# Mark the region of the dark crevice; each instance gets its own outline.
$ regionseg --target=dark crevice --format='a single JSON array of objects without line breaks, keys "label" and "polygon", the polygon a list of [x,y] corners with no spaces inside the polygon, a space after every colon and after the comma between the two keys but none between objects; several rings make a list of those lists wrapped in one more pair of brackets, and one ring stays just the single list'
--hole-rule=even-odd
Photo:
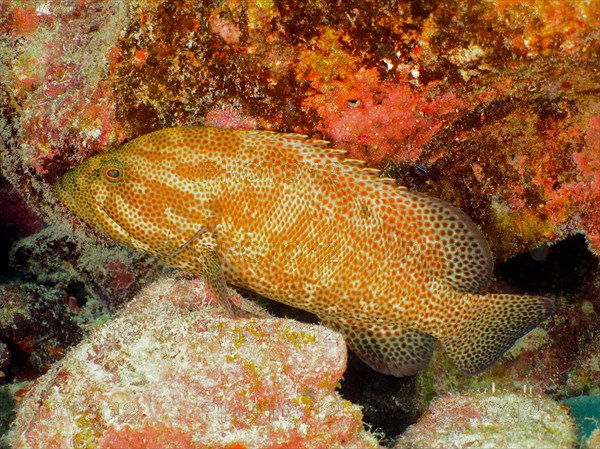
[{"label": "dark crevice", "polygon": [[573,235],[553,245],[541,247],[527,253],[516,256],[502,263],[498,264],[496,273],[499,280],[505,282],[526,293],[543,295],[552,294],[569,294],[577,292],[591,280],[598,269],[599,259],[590,252],[585,239],[584,235]]}]

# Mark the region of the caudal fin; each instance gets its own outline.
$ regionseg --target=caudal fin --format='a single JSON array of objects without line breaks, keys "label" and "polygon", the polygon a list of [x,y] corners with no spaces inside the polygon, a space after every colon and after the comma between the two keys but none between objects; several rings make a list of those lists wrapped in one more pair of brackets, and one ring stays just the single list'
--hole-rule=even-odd
[{"label": "caudal fin", "polygon": [[504,352],[512,346],[517,339],[526,334],[554,312],[555,308],[554,302],[548,298],[522,295],[498,294],[490,294],[485,296],[475,295],[467,302],[475,305],[450,334],[440,338],[445,350],[451,359],[463,373],[471,375],[478,374],[486,369],[502,356]]}]

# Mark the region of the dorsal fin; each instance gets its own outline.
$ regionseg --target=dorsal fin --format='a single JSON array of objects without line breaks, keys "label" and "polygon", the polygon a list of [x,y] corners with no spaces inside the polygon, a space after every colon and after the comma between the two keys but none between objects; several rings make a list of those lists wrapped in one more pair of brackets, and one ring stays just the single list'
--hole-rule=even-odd
[{"label": "dorsal fin", "polygon": [[309,138],[305,135],[290,133],[281,133],[270,131],[251,130],[246,132],[253,134],[259,134],[289,146],[296,150],[298,155],[303,155],[318,158],[330,158],[329,162],[336,163],[345,173],[359,177],[365,181],[375,182],[381,185],[389,186],[393,185],[396,186],[396,180],[392,178],[380,177],[381,170],[367,166],[367,162],[363,160],[345,156],[349,153],[342,149],[329,147],[330,141]]},{"label": "dorsal fin", "polygon": [[366,161],[359,159],[349,158],[345,158],[340,161],[349,166],[365,167],[364,166],[366,165]]},{"label": "dorsal fin", "polygon": [[378,180],[386,184],[390,185],[390,184],[395,186],[399,189],[402,190],[402,189],[406,190],[406,188],[405,186],[397,185],[397,180],[393,178],[385,177],[379,177]]},{"label": "dorsal fin", "polygon": [[369,173],[375,175],[379,175],[381,172],[382,171],[376,168],[366,167],[365,167],[360,170],[364,173]]}]

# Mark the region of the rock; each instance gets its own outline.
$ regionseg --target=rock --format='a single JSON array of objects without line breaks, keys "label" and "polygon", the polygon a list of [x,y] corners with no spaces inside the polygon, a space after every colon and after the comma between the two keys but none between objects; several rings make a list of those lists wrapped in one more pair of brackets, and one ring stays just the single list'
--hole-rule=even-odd
[{"label": "rock", "polygon": [[6,440],[15,448],[85,447],[106,448],[324,448],[378,448],[376,437],[363,430],[360,408],[343,399],[335,391],[346,365],[346,351],[343,339],[340,335],[319,325],[308,325],[289,320],[272,318],[232,319],[206,295],[201,282],[165,280],[150,286],[127,305],[115,320],[98,329],[37,381],[19,406],[16,421]]},{"label": "rock", "polygon": [[577,440],[575,426],[568,412],[567,408],[544,396],[528,395],[505,392],[503,393],[475,393],[443,396],[433,401],[428,411],[403,434],[394,449],[462,449],[468,447],[499,449],[505,448],[534,449],[574,449]]}]

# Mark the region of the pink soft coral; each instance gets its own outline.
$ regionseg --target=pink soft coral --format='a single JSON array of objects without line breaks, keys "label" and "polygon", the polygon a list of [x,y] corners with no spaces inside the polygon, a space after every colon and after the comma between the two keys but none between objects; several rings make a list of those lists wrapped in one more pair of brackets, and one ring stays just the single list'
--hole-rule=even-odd
[{"label": "pink soft coral", "polygon": [[325,134],[357,157],[366,159],[376,164],[386,159],[392,158],[398,161],[414,161],[418,159],[422,146],[443,126],[442,117],[455,110],[460,103],[459,99],[451,92],[436,96],[434,86],[428,86],[424,92],[418,92],[407,82],[391,83],[380,81],[377,69],[363,69],[352,74],[353,78],[342,81],[336,81],[328,85],[317,82],[313,83],[321,93],[308,99],[306,105],[316,108],[322,120],[320,127]]}]

